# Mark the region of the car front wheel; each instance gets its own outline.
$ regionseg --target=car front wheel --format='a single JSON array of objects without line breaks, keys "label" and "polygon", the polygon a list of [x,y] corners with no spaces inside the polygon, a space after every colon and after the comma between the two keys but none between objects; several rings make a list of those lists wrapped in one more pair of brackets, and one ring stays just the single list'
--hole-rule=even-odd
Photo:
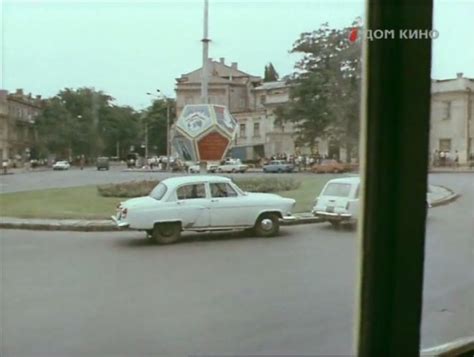
[{"label": "car front wheel", "polygon": [[278,215],[273,213],[267,213],[263,214],[258,218],[254,228],[256,235],[262,237],[269,237],[277,235],[279,232],[280,224]]},{"label": "car front wheel", "polygon": [[181,225],[178,223],[163,223],[155,224],[152,234],[152,239],[158,244],[170,244],[174,243],[180,239],[181,233]]}]

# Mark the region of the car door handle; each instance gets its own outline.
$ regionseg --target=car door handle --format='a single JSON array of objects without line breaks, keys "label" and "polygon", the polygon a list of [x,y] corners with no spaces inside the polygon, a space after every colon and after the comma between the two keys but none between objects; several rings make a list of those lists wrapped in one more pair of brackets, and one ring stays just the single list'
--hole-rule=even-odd
[{"label": "car door handle", "polygon": [[219,202],[219,200],[217,199],[211,199],[211,202]]},{"label": "car door handle", "polygon": [[183,201],[178,201],[177,203],[178,205],[182,205],[186,203]]}]

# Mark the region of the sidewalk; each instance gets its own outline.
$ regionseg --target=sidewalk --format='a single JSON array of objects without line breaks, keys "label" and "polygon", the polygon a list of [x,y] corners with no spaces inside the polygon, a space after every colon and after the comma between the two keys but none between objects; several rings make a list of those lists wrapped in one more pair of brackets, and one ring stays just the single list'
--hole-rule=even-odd
[{"label": "sidewalk", "polygon": [[[83,231],[88,232],[95,231],[97,232],[120,231],[111,220],[81,220],[67,219],[63,220],[57,219],[34,219],[6,217],[0,217],[0,228],[5,229],[19,229],[40,230],[63,231]],[[449,204],[457,199],[460,196],[447,188],[440,186],[434,186],[430,185],[430,191],[428,195],[433,207]],[[299,213],[295,214],[296,219],[289,221],[282,221],[281,225],[285,226],[320,223],[322,220],[313,216],[309,211],[305,213]]]}]

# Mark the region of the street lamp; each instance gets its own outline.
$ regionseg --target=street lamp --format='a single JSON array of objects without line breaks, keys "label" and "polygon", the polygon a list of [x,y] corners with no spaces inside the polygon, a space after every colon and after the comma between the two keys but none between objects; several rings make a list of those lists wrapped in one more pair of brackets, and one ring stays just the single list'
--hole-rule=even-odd
[{"label": "street lamp", "polygon": [[166,103],[167,115],[167,119],[166,140],[166,157],[167,155],[166,170],[169,171],[170,169],[170,107],[169,98],[158,89],[155,90],[161,95],[156,95],[149,92],[146,94],[157,98],[165,99]]}]

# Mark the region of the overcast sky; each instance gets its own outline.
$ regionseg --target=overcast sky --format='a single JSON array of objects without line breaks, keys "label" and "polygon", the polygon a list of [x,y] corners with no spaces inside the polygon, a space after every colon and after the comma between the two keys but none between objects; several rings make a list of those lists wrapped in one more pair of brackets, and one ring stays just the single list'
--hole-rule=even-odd
[{"label": "overcast sky", "polygon": [[[65,87],[91,86],[104,91],[116,98],[117,103],[142,108],[151,102],[146,93],[159,88],[169,96],[174,96],[175,78],[200,66],[203,11],[203,0],[173,1],[42,1],[0,0],[2,14],[2,70],[1,87],[10,91],[20,87],[31,93],[50,97]],[[248,73],[262,76],[264,65],[271,60],[280,75],[291,73],[296,57],[287,53],[301,32],[317,29],[321,23],[326,22],[339,27],[349,26],[356,17],[364,15],[364,2],[359,0],[265,1],[236,1],[210,0],[209,27],[211,41],[210,58],[225,57],[227,63],[238,62],[239,68]],[[433,78],[452,78],[459,71],[474,79],[474,20],[474,0],[436,0],[434,26],[441,36],[433,43]]]}]

